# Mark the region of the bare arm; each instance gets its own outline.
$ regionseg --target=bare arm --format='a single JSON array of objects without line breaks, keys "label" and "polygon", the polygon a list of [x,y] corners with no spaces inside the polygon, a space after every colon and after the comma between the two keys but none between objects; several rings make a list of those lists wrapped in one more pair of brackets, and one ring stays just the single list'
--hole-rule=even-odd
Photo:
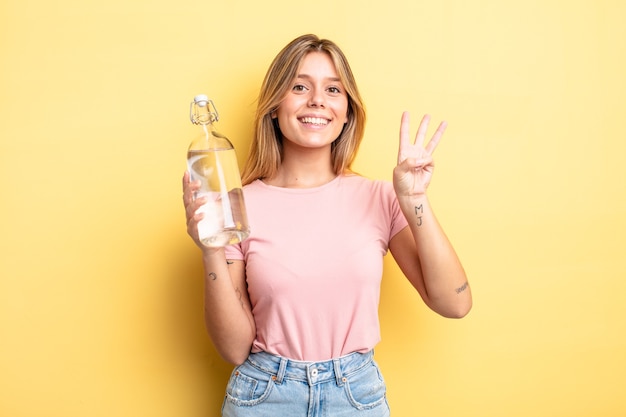
[{"label": "bare arm", "polygon": [[472,307],[472,299],[468,281],[465,272],[455,251],[436,218],[426,194],[434,166],[432,155],[447,125],[443,122],[425,148],[424,140],[430,117],[425,116],[420,125],[414,144],[409,143],[409,118],[406,112],[402,117],[398,158],[398,164],[394,170],[394,186],[400,206],[410,225],[395,236],[390,243],[390,250],[403,272],[430,308],[445,317],[464,317]]},{"label": "bare arm", "polygon": [[[471,293],[465,272],[453,248],[436,219],[428,203],[412,201],[400,205],[407,208],[402,210],[411,224],[397,234],[390,242],[390,250],[399,266],[405,275],[418,292],[424,301],[432,310],[445,317],[456,318],[464,317],[469,311],[472,305]],[[418,211],[420,216],[411,213],[417,207],[422,207]]]},{"label": "bare arm", "polygon": [[203,254],[204,278],[205,320],[208,333],[221,356],[227,361],[236,365],[244,362],[249,355],[256,332],[255,323],[252,314],[245,276],[245,264],[241,261],[227,261],[223,248],[208,248],[201,244],[198,238],[197,223],[204,217],[202,213],[195,214],[197,210],[205,201],[201,198],[193,200],[193,192],[198,189],[199,183],[190,183],[189,174],[185,173],[183,180],[183,199],[186,210],[188,233],[200,248]]}]

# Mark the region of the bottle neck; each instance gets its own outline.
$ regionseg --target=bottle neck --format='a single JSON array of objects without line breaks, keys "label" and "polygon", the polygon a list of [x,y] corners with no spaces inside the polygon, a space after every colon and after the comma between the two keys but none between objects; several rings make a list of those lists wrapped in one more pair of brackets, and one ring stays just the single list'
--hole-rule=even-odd
[{"label": "bottle neck", "polygon": [[220,119],[216,108],[211,100],[195,100],[191,104],[190,114],[190,118],[193,124],[209,125]]},{"label": "bottle neck", "polygon": [[208,125],[212,123],[211,113],[208,108],[208,106],[195,106],[197,107],[197,111],[195,113],[193,117],[193,121],[195,124],[199,124],[204,126]]}]

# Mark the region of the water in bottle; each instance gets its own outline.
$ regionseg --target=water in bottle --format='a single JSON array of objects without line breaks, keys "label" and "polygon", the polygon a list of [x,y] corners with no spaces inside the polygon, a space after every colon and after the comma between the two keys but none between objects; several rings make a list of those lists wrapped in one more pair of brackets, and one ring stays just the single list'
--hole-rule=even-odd
[{"label": "water in bottle", "polygon": [[226,137],[215,130],[213,125],[219,118],[213,102],[204,95],[198,95],[191,104],[190,117],[192,122],[200,127],[199,135],[190,144],[187,156],[188,168],[192,181],[200,180],[201,186],[194,198],[207,197],[208,201],[197,210],[203,213],[204,217],[198,224],[198,232],[200,241],[205,245],[211,247],[221,247],[240,242],[249,236],[249,229],[236,153],[232,144]]}]

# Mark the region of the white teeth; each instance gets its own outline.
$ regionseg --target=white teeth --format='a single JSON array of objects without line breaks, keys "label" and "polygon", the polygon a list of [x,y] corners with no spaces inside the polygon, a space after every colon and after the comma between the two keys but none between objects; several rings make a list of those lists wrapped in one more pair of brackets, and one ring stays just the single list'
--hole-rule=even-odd
[{"label": "white teeth", "polygon": [[323,118],[309,117],[305,117],[301,119],[302,123],[321,125],[326,125],[328,124],[328,120]]}]

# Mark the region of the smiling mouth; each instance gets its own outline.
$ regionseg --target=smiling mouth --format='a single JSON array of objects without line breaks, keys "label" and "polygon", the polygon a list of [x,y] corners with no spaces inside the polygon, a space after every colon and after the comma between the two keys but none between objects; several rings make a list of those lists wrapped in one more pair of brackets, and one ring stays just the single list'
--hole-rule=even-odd
[{"label": "smiling mouth", "polygon": [[327,125],[329,122],[329,120],[324,118],[312,117],[304,117],[299,119],[301,123],[316,125]]}]

